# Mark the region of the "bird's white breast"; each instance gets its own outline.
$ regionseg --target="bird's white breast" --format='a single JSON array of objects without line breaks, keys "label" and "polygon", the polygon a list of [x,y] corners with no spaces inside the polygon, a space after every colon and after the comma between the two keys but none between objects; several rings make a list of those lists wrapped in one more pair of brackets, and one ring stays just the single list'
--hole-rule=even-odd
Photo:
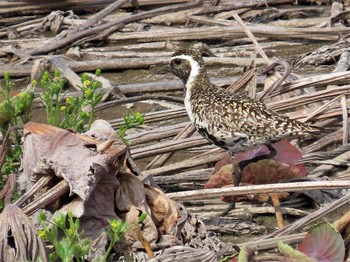
[{"label": "bird's white breast", "polygon": [[192,123],[196,126],[202,128],[207,128],[208,125],[206,121],[202,121],[199,117],[196,112],[193,112],[193,109],[191,103],[191,94],[193,85],[200,73],[200,66],[198,62],[194,60],[191,56],[185,55],[180,55],[172,58],[173,59],[183,59],[187,60],[190,64],[191,68],[191,71],[185,85],[186,89],[184,104],[189,117]]},{"label": "bird's white breast", "polygon": [[184,101],[185,108],[189,117],[192,123],[193,121],[194,123],[194,117],[192,107],[190,100],[190,93],[187,88]]}]

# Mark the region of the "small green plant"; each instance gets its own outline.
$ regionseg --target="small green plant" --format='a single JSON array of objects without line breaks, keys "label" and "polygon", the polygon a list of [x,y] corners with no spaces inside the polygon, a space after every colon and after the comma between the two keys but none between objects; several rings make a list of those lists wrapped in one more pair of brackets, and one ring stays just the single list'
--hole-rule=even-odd
[{"label": "small green plant", "polygon": [[[52,244],[54,248],[53,252],[49,254],[50,261],[57,261],[58,258],[61,261],[83,261],[89,252],[91,242],[89,238],[84,238],[83,236],[84,232],[79,232],[80,223],[79,219],[74,219],[70,210],[66,215],[59,213],[50,221],[48,221],[46,215],[42,212],[39,213],[39,220],[44,228],[38,231],[38,236]],[[139,217],[136,223],[129,225],[125,221],[113,219],[109,221],[109,228],[106,229],[106,233],[110,241],[108,248],[101,261],[106,261],[113,247],[124,235],[127,232],[134,229],[137,225],[145,220],[147,213],[143,212]],[[64,232],[62,238],[58,240],[60,232]],[[46,225],[51,224],[50,228]]]},{"label": "small green plant", "polygon": [[[39,219],[43,226],[43,229],[39,230],[38,233],[39,237],[50,242],[54,246],[54,250],[49,256],[50,261],[55,261],[58,259],[65,262],[72,261],[84,261],[85,258],[89,251],[91,242],[89,238],[83,237],[83,232],[79,232],[80,223],[79,219],[73,219],[72,213],[70,210],[66,215],[59,213],[53,218],[52,222],[48,221],[46,215],[41,211],[39,215]],[[59,241],[58,238],[59,231],[63,231],[63,236]],[[51,224],[50,229],[46,224]]]},{"label": "small green plant", "polygon": [[0,94],[2,102],[0,105],[0,124],[3,125],[7,123],[13,126],[18,125],[24,123],[28,120],[26,115],[24,114],[29,107],[30,107],[34,97],[34,91],[32,87],[27,88],[26,90],[18,94],[13,96],[13,85],[11,81],[10,82],[10,77],[9,73],[4,73],[4,86],[0,85]]},{"label": "small green plant", "polygon": [[107,259],[113,247],[117,242],[121,240],[125,233],[131,230],[136,227],[138,223],[142,223],[145,219],[147,215],[147,213],[143,212],[139,217],[137,222],[134,224],[128,225],[126,221],[118,220],[114,219],[109,221],[110,227],[111,228],[106,229],[106,233],[110,241],[110,243],[107,250],[102,259],[103,262],[105,262]]},{"label": "small green plant", "polygon": [[117,220],[115,219],[109,221],[110,227],[111,228],[106,229],[106,233],[110,241],[110,243],[107,250],[102,259],[102,261],[106,261],[113,247],[123,236],[127,231],[128,227],[126,222],[121,220]]},{"label": "small green plant", "polygon": [[[82,84],[81,88],[82,94],[77,97],[67,97],[63,106],[59,102],[64,94],[63,88],[65,84],[65,80],[60,75],[60,71],[55,71],[54,78],[50,77],[49,73],[45,72],[41,80],[41,86],[47,90],[40,96],[45,106],[48,124],[65,128],[71,128],[78,132],[84,131],[90,128],[93,120],[95,106],[99,103],[103,95],[96,91],[100,83],[94,78],[89,81],[87,74],[82,74],[81,80]],[[97,69],[95,73],[96,77],[100,76],[102,70]]]},{"label": "small green plant", "polygon": [[126,144],[130,144],[130,142],[129,140],[125,138],[125,134],[128,129],[135,127],[144,123],[144,114],[143,114],[139,112],[132,112],[127,115],[123,117],[124,121],[124,124],[121,125],[118,130],[118,134],[119,138],[123,140]]},{"label": "small green plant", "polygon": [[48,71],[45,71],[42,77],[40,82],[42,87],[46,89],[46,90],[40,97],[44,104],[47,118],[47,123],[51,125],[58,126],[60,125],[60,109],[59,104],[60,98],[62,94],[65,83],[64,79],[60,77],[60,71],[56,70],[52,79]]},{"label": "small green plant", "polygon": [[[12,82],[11,83],[9,73],[4,73],[4,79],[0,83],[0,97],[2,102],[0,104],[0,128],[3,136],[3,138],[7,131],[10,126],[16,126],[28,122],[29,118],[27,112],[31,105],[34,97],[34,91],[31,85],[30,87],[14,96],[15,92]],[[13,144],[10,148],[7,153],[6,160],[2,168],[1,173],[5,175],[16,171],[19,166],[20,158],[21,154],[20,141],[20,135],[16,130],[12,138]]]}]

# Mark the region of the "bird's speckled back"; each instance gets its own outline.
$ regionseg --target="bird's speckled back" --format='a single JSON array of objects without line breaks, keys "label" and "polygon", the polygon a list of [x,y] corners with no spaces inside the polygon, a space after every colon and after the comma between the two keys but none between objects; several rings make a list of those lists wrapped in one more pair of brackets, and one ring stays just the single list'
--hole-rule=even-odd
[{"label": "bird's speckled back", "polygon": [[[185,105],[188,114],[191,120],[201,134],[211,142],[223,148],[232,152],[242,151],[253,146],[263,144],[269,144],[285,138],[308,135],[318,131],[308,125],[292,119],[268,109],[264,103],[248,97],[242,94],[234,93],[230,92],[211,83],[205,69],[204,61],[200,53],[195,50],[184,50],[182,49],[174,53],[171,65],[174,69],[176,65],[177,76],[182,77],[186,87]],[[195,76],[190,71],[199,66]]]}]

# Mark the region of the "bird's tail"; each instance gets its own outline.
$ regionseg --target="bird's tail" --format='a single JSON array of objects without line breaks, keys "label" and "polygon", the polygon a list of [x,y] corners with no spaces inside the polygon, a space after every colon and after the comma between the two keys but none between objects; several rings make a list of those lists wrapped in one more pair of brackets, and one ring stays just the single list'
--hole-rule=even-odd
[{"label": "bird's tail", "polygon": [[334,131],[332,128],[328,127],[322,127],[314,125],[310,125],[308,126],[312,129],[308,132],[312,135],[315,136],[322,136],[330,133]]}]

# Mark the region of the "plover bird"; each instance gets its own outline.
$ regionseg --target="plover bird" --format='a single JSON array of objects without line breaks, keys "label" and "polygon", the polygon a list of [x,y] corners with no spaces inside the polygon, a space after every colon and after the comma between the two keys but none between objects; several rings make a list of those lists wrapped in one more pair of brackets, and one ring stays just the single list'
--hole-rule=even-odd
[{"label": "plover bird", "polygon": [[[204,61],[200,52],[192,49],[182,49],[175,52],[171,58],[170,67],[172,72],[183,81],[185,88],[185,97],[184,102],[186,110],[191,121],[202,136],[214,144],[232,153],[243,151],[259,145],[266,145],[271,151],[270,158],[276,153],[271,144],[280,140],[319,133],[319,129],[310,126],[304,123],[291,119],[268,108],[264,103],[248,97],[242,94],[230,92],[211,83],[205,67]],[[234,184],[238,185],[240,178],[240,174],[234,178]],[[243,162],[239,167],[243,169]]]}]

